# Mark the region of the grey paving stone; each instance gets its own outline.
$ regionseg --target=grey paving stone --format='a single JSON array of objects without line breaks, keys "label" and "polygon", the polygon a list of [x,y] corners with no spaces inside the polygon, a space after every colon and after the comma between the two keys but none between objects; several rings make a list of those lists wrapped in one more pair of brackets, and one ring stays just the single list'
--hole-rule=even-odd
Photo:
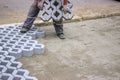
[{"label": "grey paving stone", "polygon": [[26,56],[33,56],[31,55],[35,54],[35,50],[37,52],[42,52],[40,53],[44,52],[42,47],[38,46],[39,45],[36,40],[34,40],[32,39],[41,38],[45,36],[45,31],[39,31],[41,30],[33,25],[31,29],[28,33],[24,34],[23,34],[19,32],[21,28],[21,27],[18,26],[20,25],[12,25],[14,26],[10,25],[10,26],[8,25],[4,27],[5,28],[0,27],[0,80],[38,80],[34,77],[29,76],[29,71],[25,70],[27,69],[22,69],[22,63],[16,61],[16,59]]},{"label": "grey paving stone", "polygon": [[36,44],[34,48],[34,53],[37,54],[43,54],[45,50],[45,46],[42,44]]},{"label": "grey paving stone", "polygon": [[[65,20],[69,20],[72,19],[74,15],[72,10],[73,4],[72,5],[72,0],[68,0],[68,4],[69,12],[68,12],[65,14],[62,10],[62,8],[61,10],[63,3],[64,5],[63,0],[62,1],[60,0],[54,0],[48,1],[50,0],[44,0],[45,8],[41,11],[40,12],[38,16],[42,19],[40,20],[46,21],[50,21],[48,20],[53,19],[57,21],[61,19],[62,18],[67,19]],[[67,15],[68,14],[70,15]]]},{"label": "grey paving stone", "polygon": [[14,58],[18,58],[17,59],[22,57],[22,50],[17,48],[12,48],[8,50],[8,51],[10,55],[16,57]]},{"label": "grey paving stone", "polygon": [[1,80],[13,80],[14,77],[10,74],[6,73],[2,73],[2,75],[0,77]]}]

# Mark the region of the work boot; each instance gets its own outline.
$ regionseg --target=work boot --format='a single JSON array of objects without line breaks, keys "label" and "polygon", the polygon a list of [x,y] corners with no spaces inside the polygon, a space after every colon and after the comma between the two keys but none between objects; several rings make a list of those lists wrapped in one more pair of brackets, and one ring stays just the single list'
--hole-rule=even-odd
[{"label": "work boot", "polygon": [[20,31],[21,33],[25,33],[30,30],[30,28],[24,27],[22,27]]},{"label": "work boot", "polygon": [[59,34],[56,35],[61,39],[65,39],[65,37],[63,33]]}]

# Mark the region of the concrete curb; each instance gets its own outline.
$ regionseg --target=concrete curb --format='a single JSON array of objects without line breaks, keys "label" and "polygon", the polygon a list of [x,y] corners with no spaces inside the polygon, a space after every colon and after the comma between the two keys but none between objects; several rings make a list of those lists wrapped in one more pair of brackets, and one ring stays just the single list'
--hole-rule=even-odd
[{"label": "concrete curb", "polygon": [[[76,22],[88,20],[97,19],[110,17],[115,16],[120,16],[120,12],[115,12],[117,13],[112,12],[114,13],[105,14],[91,15],[85,15],[79,16],[75,15],[73,18],[73,19],[69,20],[65,20],[62,22],[67,23]],[[36,20],[34,24],[35,26],[42,27],[49,26],[47,25],[52,25],[52,20],[48,21],[49,22],[45,22],[38,20]],[[21,25],[24,23],[12,23],[10,24],[4,24],[3,26],[7,25],[5,26],[10,25],[12,26],[16,24],[17,25]],[[2,25],[1,26],[2,28]]]},{"label": "concrete curb", "polygon": [[[115,16],[120,16],[120,13],[110,13],[112,14],[108,13],[110,14],[105,15],[107,14],[99,15],[94,15],[96,16],[93,15],[81,17],[79,16],[74,16],[72,20],[64,20],[64,23],[67,23],[76,22],[88,20],[97,19],[110,17]],[[52,24],[52,21],[46,22],[40,22],[38,21],[34,23],[35,25],[39,27],[43,26],[47,26]]]},{"label": "concrete curb", "polygon": [[[88,20],[97,19],[110,17],[115,16],[120,16],[120,13],[115,13],[113,14],[103,15],[91,16],[93,17],[89,16],[83,17],[78,16],[74,16],[72,20],[67,20],[65,21],[64,19],[64,23],[67,23],[76,22]],[[34,23],[35,26],[40,27],[46,27],[44,26],[52,25],[52,21],[47,22],[37,21]],[[22,25],[24,23],[11,23],[11,25],[15,25],[14,24],[18,25]],[[9,25],[10,25],[10,24],[9,23]]]}]

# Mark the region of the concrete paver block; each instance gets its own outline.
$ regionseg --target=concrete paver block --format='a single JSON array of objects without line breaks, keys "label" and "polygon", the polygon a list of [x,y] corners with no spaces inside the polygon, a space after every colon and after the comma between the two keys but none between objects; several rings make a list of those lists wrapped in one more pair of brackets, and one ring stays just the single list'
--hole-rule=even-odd
[{"label": "concrete paver block", "polygon": [[8,34],[5,36],[13,38],[15,35],[12,34]]},{"label": "concrete paver block", "polygon": [[16,45],[12,46],[12,48],[22,49],[23,46],[19,45]]},{"label": "concrete paver block", "polygon": [[10,74],[6,73],[3,73],[0,77],[0,79],[5,80],[13,80],[14,77]]},{"label": "concrete paver block", "polygon": [[1,65],[0,68],[0,72],[1,74],[5,72],[7,69],[5,66]]},{"label": "concrete paver block", "polygon": [[6,55],[4,59],[4,60],[9,61],[12,63],[13,62],[17,59],[13,56]]},{"label": "concrete paver block", "polygon": [[39,28],[36,32],[36,37],[39,38],[44,38],[45,36],[45,31],[40,29]]},{"label": "concrete paver block", "polygon": [[34,26],[32,26],[31,30],[25,34],[23,34],[19,32],[21,28],[21,26],[20,28],[18,24],[17,26],[7,26],[3,28],[0,28],[0,80],[2,79],[3,80],[38,80],[34,77],[29,76],[29,71],[28,71],[24,69],[22,69],[22,63],[16,61],[16,59],[20,58],[24,56],[31,56],[35,53],[34,51],[42,53],[43,52],[42,47],[38,46],[39,45],[36,40],[32,40],[34,39],[43,37],[45,34],[46,33],[42,30],[41,32],[40,29]]},{"label": "concrete paver block", "polygon": [[8,49],[10,50],[8,51],[10,55],[16,57],[14,58],[18,58],[17,59],[22,57],[22,50],[17,48],[10,48],[12,49]]},{"label": "concrete paver block", "polygon": [[20,38],[18,39],[22,38],[22,35],[15,35],[15,38]]},{"label": "concrete paver block", "polygon": [[32,37],[30,36],[23,36],[23,39],[32,40]]},{"label": "concrete paver block", "polygon": [[19,39],[19,41],[17,42],[27,43],[28,40],[26,39]]},{"label": "concrete paver block", "polygon": [[29,77],[29,71],[24,69],[17,69],[19,70],[15,70],[13,73],[13,75],[18,75],[22,76],[26,78],[28,75]]},{"label": "concrete paver block", "polygon": [[35,44],[37,44],[37,41],[35,40],[29,40],[28,43]]},{"label": "concrete paver block", "polygon": [[8,41],[9,40],[1,39],[0,42],[7,43]]},{"label": "concrete paver block", "polygon": [[0,61],[4,60],[5,56],[1,55],[0,56]]},{"label": "concrete paver block", "polygon": [[23,47],[22,51],[22,55],[25,56],[32,56],[34,53],[33,49],[34,51],[33,47],[26,46],[24,47]]},{"label": "concrete paver block", "polygon": [[14,70],[16,70],[16,68],[12,67],[7,67],[7,71],[6,69],[5,73],[12,74],[13,74]]},{"label": "concrete paver block", "polygon": [[4,51],[8,51],[13,48],[9,47],[3,47],[2,51],[3,50]]},{"label": "concrete paver block", "polygon": [[0,53],[0,55],[8,56],[6,55],[10,54],[6,51],[1,50]]},{"label": "concrete paver block", "polygon": [[9,41],[15,41],[15,42],[20,40],[18,39],[20,38],[13,38]]},{"label": "concrete paver block", "polygon": [[31,36],[33,38],[31,39],[36,39],[36,32],[34,31],[30,31],[25,34],[27,36]]},{"label": "concrete paver block", "polygon": [[45,21],[49,21],[51,18],[57,21],[61,19],[62,18],[66,19],[67,20],[74,18],[73,17],[73,12],[71,8],[72,8],[73,4],[72,5],[72,0],[68,0],[69,13],[68,11],[69,15],[64,14],[62,10],[62,5],[64,4],[63,1],[63,0],[62,1],[58,0],[54,0],[48,1],[50,0],[46,0],[44,1],[45,7],[46,8],[43,8],[42,12],[41,10],[38,16],[42,19],[41,20]]},{"label": "concrete paver block", "polygon": [[1,42],[0,41],[0,45],[1,47],[7,43]]},{"label": "concrete paver block", "polygon": [[12,61],[11,64],[8,64],[7,67],[12,67],[17,69],[22,68],[22,63],[16,61]]},{"label": "concrete paver block", "polygon": [[24,46],[26,43],[22,42],[18,42],[14,45]]},{"label": "concrete paver block", "polygon": [[34,48],[34,53],[37,54],[43,54],[45,50],[45,46],[42,44],[36,44]]},{"label": "concrete paver block", "polygon": [[2,46],[4,47],[3,48],[9,47],[10,48],[14,46],[14,44],[6,44]]},{"label": "concrete paver block", "polygon": [[12,37],[6,36],[2,39],[7,40],[8,40],[8,41],[12,39]]},{"label": "concrete paver block", "polygon": [[27,80],[22,76],[18,75],[14,75],[14,76],[13,80]]},{"label": "concrete paver block", "polygon": [[[0,63],[0,65],[4,66],[8,67],[7,66],[11,64],[11,62],[7,60],[3,60],[3,58]],[[3,55],[3,57],[4,57],[4,56]]]}]

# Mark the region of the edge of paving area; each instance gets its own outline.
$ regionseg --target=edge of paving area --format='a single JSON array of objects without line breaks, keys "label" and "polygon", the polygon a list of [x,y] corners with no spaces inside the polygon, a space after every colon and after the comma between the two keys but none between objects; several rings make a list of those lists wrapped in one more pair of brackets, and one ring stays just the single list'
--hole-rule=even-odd
[{"label": "edge of paving area", "polygon": [[[120,6],[119,8],[120,3],[118,1],[118,4],[113,4],[111,5],[107,4],[109,5],[104,5],[100,6],[102,5],[94,6],[83,7],[75,9],[74,14],[75,14],[72,20],[64,20],[64,23],[76,22],[81,21],[95,19],[104,18],[114,16],[120,16]],[[44,26],[52,24],[52,21],[50,21],[46,23],[47,22],[38,21],[34,23],[36,24],[34,25],[40,26]]]}]

